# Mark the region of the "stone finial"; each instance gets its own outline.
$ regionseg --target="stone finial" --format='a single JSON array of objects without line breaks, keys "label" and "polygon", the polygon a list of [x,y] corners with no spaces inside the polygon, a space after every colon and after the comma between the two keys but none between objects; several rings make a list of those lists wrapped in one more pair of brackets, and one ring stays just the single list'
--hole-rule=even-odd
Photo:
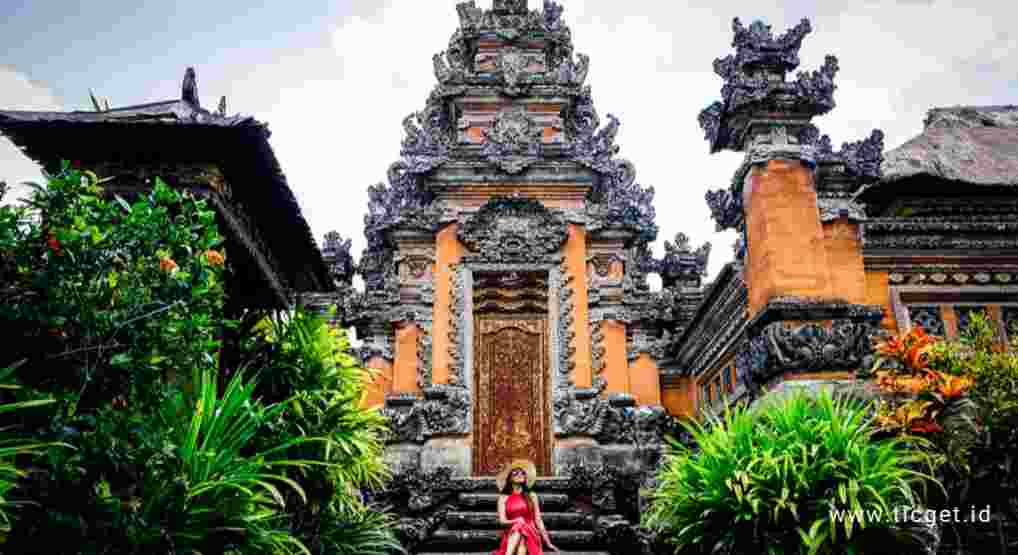
[{"label": "stone finial", "polygon": [[693,286],[699,286],[701,278],[706,272],[711,247],[710,243],[705,243],[699,248],[694,251],[690,245],[689,238],[683,233],[676,233],[674,244],[668,241],[664,242],[665,256],[658,264],[658,268],[664,287],[670,287],[679,282]]},{"label": "stone finial", "polygon": [[512,14],[526,14],[528,11],[527,0],[493,0],[493,11],[497,13]]},{"label": "stone finial", "polygon": [[809,20],[804,18],[794,27],[779,37],[774,38],[770,26],[758,20],[751,24],[748,28],[743,26],[736,16],[732,26],[734,35],[732,45],[737,50],[736,59],[740,67],[759,66],[791,71],[799,66],[798,54],[803,38],[812,31]]},{"label": "stone finial", "polygon": [[[807,18],[781,36],[775,37],[770,26],[758,21],[745,28],[737,17],[733,24],[735,54],[714,60],[714,70],[724,81],[720,102],[715,102],[699,113],[699,121],[712,152],[728,149],[738,151],[752,150],[758,144],[775,145],[782,156],[799,146],[794,139],[813,116],[825,114],[834,108],[834,77],[839,68],[836,57],[829,55],[820,70],[800,73],[794,81],[786,80],[786,74],[799,66],[799,52],[803,38],[813,30]],[[775,135],[775,127],[782,127],[780,136]],[[789,137],[793,142],[778,140]]]},{"label": "stone finial", "polygon": [[324,246],[322,250],[323,257],[330,268],[333,277],[339,284],[349,286],[351,283],[355,271],[355,267],[350,250],[352,243],[350,239],[343,240],[342,236],[337,231],[331,231],[324,236]]},{"label": "stone finial", "polygon": [[181,99],[192,106],[199,107],[200,105],[197,88],[196,73],[193,67],[188,67],[186,70],[182,85],[182,90]]}]

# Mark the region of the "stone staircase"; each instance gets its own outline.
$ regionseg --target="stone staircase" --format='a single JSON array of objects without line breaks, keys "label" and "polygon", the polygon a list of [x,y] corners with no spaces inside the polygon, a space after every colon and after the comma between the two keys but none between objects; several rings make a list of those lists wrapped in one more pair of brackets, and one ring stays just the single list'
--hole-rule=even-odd
[{"label": "stone staircase", "polygon": [[[424,474],[413,472],[408,475],[398,476],[385,491],[369,494],[371,500],[393,507],[400,516],[399,535],[409,553],[420,555],[488,555],[498,547],[504,527],[499,524],[496,513],[498,496],[493,478],[455,477],[446,472]],[[621,482],[602,470],[576,472],[571,477],[553,477],[539,478],[535,486],[544,520],[552,541],[566,555],[639,555],[642,551],[635,541],[637,532],[626,517],[639,516],[636,507],[627,507],[630,503],[616,503],[617,498],[627,497],[621,490]]]},{"label": "stone staircase", "polygon": [[[421,553],[435,554],[439,553],[464,552],[490,553],[498,547],[504,527],[499,524],[496,513],[497,503],[497,493],[460,493],[458,510],[451,510],[445,514],[445,521],[432,535]],[[566,552],[574,552],[606,554],[597,548],[592,515],[572,511],[569,496],[565,494],[537,492],[544,520],[553,542]]]}]

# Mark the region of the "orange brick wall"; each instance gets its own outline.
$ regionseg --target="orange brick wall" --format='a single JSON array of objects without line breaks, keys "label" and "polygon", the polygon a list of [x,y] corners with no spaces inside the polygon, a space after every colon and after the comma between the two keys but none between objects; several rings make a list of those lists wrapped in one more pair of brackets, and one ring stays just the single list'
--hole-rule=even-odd
[{"label": "orange brick wall", "polygon": [[660,377],[658,367],[654,360],[647,354],[643,352],[629,367],[631,392],[639,406],[661,405]]},{"label": "orange brick wall", "polygon": [[889,272],[885,271],[868,271],[865,273],[866,293],[865,304],[879,305],[884,307],[884,317],[879,324],[882,328],[897,334],[897,322],[891,306],[890,291]]},{"label": "orange brick wall", "polygon": [[417,383],[417,341],[420,329],[413,323],[402,322],[396,325],[395,333],[396,337],[395,348],[395,358],[393,383],[394,393],[419,393],[420,389]]},{"label": "orange brick wall", "polygon": [[604,367],[603,374],[607,382],[606,389],[607,393],[630,393],[630,387],[628,363],[626,356],[626,345],[625,324],[615,321],[602,321],[600,325],[604,336],[604,344],[605,352],[603,356]]},{"label": "orange brick wall", "polygon": [[443,228],[436,236],[436,255],[432,333],[432,374],[433,384],[448,384],[449,370],[449,321],[451,306],[451,283],[452,271],[450,266],[459,262],[465,250],[456,237],[458,225],[454,224]]},{"label": "orange brick wall", "polygon": [[661,399],[662,404],[670,415],[691,418],[695,416],[695,397],[696,393],[695,380],[692,378],[682,378],[678,383],[665,386],[662,390]]},{"label": "orange brick wall", "polygon": [[829,298],[833,295],[823,231],[820,224],[812,171],[799,161],[771,160],[764,165],[756,166],[751,170],[746,187],[746,221],[748,240],[747,248],[749,303],[750,316],[755,315],[771,298],[779,296],[793,296]]},{"label": "orange brick wall", "polygon": [[592,371],[591,348],[588,320],[588,297],[586,271],[586,233],[583,227],[570,224],[568,230],[568,238],[564,250],[565,263],[569,274],[573,276],[572,285],[574,292],[573,298],[574,306],[574,345],[575,350],[574,359],[575,363],[574,378],[575,385],[580,388],[590,388],[592,383]]},{"label": "orange brick wall", "polygon": [[384,406],[385,396],[392,391],[393,385],[393,365],[388,361],[380,357],[375,356],[368,360],[367,367],[375,371],[373,378],[366,388],[365,395],[362,401],[362,406],[369,407],[379,407]]},{"label": "orange brick wall", "polygon": [[845,218],[840,218],[822,225],[825,241],[833,294],[837,298],[843,299],[849,302],[862,304],[866,302],[867,294],[867,286],[859,235],[859,224],[850,222]]}]

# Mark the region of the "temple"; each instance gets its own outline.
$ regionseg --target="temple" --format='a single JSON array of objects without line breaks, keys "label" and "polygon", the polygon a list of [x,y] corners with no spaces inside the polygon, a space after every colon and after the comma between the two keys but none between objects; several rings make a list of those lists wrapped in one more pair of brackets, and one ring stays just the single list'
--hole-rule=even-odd
[{"label": "temple", "polygon": [[[693,418],[779,391],[852,383],[857,370],[870,368],[873,338],[919,325],[937,335],[958,336],[973,309],[989,315],[1003,344],[1018,328],[1018,106],[934,108],[922,134],[886,154],[880,130],[837,149],[811,120],[834,109],[838,60],[830,55],[817,70],[797,72],[799,50],[812,28],[807,19],[779,36],[763,23],[733,22],[733,53],[713,62],[722,83],[720,98],[698,114],[710,153],[732,150],[746,155],[729,184],[705,195],[717,228],[739,232],[732,259],[710,283],[703,283],[711,245],[693,246],[683,233],[667,242],[661,259],[649,247],[658,238],[652,188],[639,185],[634,165],[616,156],[619,121],[609,113],[602,120],[586,78],[590,59],[576,52],[559,4],[545,0],[542,10],[530,10],[525,0],[494,0],[490,10],[469,1],[456,5],[460,22],[445,51],[432,57],[436,82],[421,111],[405,117],[400,157],[388,169],[387,181],[370,187],[365,227],[368,247],[355,262],[349,240],[330,232],[319,254],[257,122],[202,110],[185,82],[183,100],[94,113],[0,112],[0,129],[43,164],[72,158],[130,185],[156,174],[213,196],[233,240],[228,252],[254,271],[237,285],[238,303],[252,306],[337,305],[335,321],[356,330],[363,362],[378,372],[365,403],[379,407],[393,424],[386,454],[394,479],[369,497],[396,507],[403,544],[413,553],[493,549],[497,536],[493,474],[510,458],[531,458],[539,468],[538,490],[554,542],[568,549],[620,553],[646,552],[653,541],[639,527],[643,498],[677,418]],[[647,277],[659,275],[663,288],[652,292]],[[279,226],[277,208],[283,207],[290,225]]]}]

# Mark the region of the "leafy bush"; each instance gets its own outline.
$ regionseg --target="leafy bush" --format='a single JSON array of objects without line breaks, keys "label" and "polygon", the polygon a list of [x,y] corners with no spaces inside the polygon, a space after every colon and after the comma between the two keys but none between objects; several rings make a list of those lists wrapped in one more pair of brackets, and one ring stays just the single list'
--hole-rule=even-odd
[{"label": "leafy bush", "polygon": [[947,462],[937,471],[947,491],[944,497],[931,500],[932,508],[974,507],[980,509],[989,508],[990,522],[946,523],[944,537],[946,545],[958,552],[1007,554],[1018,551],[1018,330],[1013,330],[1010,351],[1000,342],[989,319],[978,311],[972,311],[967,328],[958,340],[934,342],[926,353],[928,366],[969,385],[961,402],[965,410],[946,409],[939,419],[942,430],[929,435],[934,441],[936,452]]},{"label": "leafy bush", "polygon": [[[17,479],[24,476],[25,472],[17,468],[14,462],[15,457],[28,455],[35,456],[43,454],[47,448],[58,447],[71,447],[61,443],[42,443],[33,441],[29,438],[18,437],[16,430],[0,430],[0,534],[5,534],[10,531],[10,517],[7,511],[12,508],[16,507],[17,503],[8,502],[5,497],[14,486]],[[0,403],[0,414],[5,414],[50,404],[55,401],[48,399],[40,399],[28,401]],[[0,389],[12,390],[21,389],[18,385],[11,382],[11,377],[17,365],[0,369]]]},{"label": "leafy bush", "polygon": [[401,550],[391,531],[391,521],[387,515],[374,514],[360,501],[359,488],[379,487],[387,474],[382,459],[386,421],[380,412],[363,406],[361,402],[371,375],[369,370],[360,367],[350,353],[346,331],[330,327],[323,318],[299,309],[292,314],[273,316],[262,321],[248,343],[246,353],[251,365],[260,364],[266,379],[259,384],[259,392],[267,398],[289,397],[288,410],[265,432],[264,441],[273,442],[275,437],[289,438],[310,435],[328,437],[329,443],[301,445],[289,450],[291,457],[328,461],[330,467],[294,468],[288,475],[311,492],[308,504],[291,504],[288,513],[292,527],[311,549],[321,553],[383,553]]},{"label": "leafy bush", "polygon": [[[37,186],[27,207],[0,206],[0,333],[12,339],[0,357],[0,366],[24,359],[16,371],[23,389],[0,392],[0,407],[20,406],[12,419],[16,442],[8,445],[40,456],[21,460],[16,472],[0,450],[0,494],[23,506],[12,517],[4,552],[89,553],[364,553],[397,551],[386,515],[373,515],[358,501],[357,488],[380,480],[382,420],[379,414],[359,408],[364,373],[346,352],[345,335],[300,312],[290,319],[277,315],[279,348],[252,365],[266,381],[243,379],[252,372],[237,370],[218,398],[214,375],[219,362],[221,335],[239,326],[223,316],[226,259],[214,214],[203,201],[175,191],[156,178],[152,191],[133,199],[107,198],[96,175],[66,166],[44,186]],[[300,378],[275,386],[272,377],[289,373]],[[43,445],[61,442],[74,449],[42,449]]]},{"label": "leafy bush", "polygon": [[673,441],[672,450],[658,475],[659,487],[653,494],[646,524],[676,546],[676,553],[830,553],[863,552],[875,542],[900,546],[897,552],[913,541],[884,519],[837,519],[834,511],[876,511],[889,520],[896,507],[921,505],[914,489],[932,479],[915,468],[930,461],[901,439],[873,440],[874,429],[868,407],[824,393],[816,397],[800,393],[751,409],[735,407],[709,423],[686,423],[696,445],[696,450]]}]

